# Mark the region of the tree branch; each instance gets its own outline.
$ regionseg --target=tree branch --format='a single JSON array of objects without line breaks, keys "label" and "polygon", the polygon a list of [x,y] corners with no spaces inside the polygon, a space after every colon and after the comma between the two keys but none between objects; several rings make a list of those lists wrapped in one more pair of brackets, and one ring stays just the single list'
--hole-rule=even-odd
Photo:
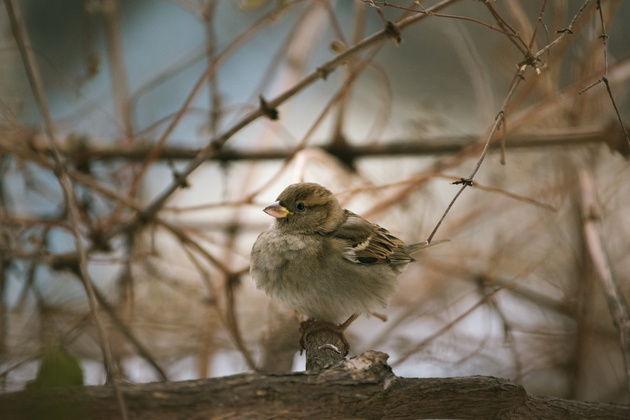
[{"label": "tree branch", "polygon": [[[630,406],[573,401],[552,397],[528,395],[524,388],[505,379],[482,376],[447,378],[401,378],[394,375],[386,362],[388,356],[383,352],[369,351],[356,358],[341,362],[329,369],[321,371],[271,375],[247,373],[227,377],[170,383],[157,383],[126,385],[124,389],[131,417],[140,420],[223,418],[265,419],[270,418],[359,418],[370,419],[393,418],[525,419],[538,418],[571,419],[579,418],[600,419],[627,419],[630,415]],[[98,420],[111,419],[118,415],[111,388],[97,386],[20,392],[0,395],[4,419],[12,420],[40,413],[69,412],[76,417]]]},{"label": "tree branch", "polygon": [[[370,158],[421,155],[440,155],[457,153],[467,148],[478,144],[479,136],[473,134],[461,136],[434,137],[421,140],[415,139],[401,139],[376,145],[374,141],[355,145],[350,143],[341,148],[329,144],[318,146],[329,153],[342,159],[346,157],[359,158]],[[614,128],[610,126],[602,130],[592,131],[573,131],[531,134],[509,134],[505,140],[505,147],[509,149],[533,149],[562,146],[575,146],[605,143],[613,150],[617,150],[625,156],[629,152],[620,148],[624,140]],[[152,143],[146,144],[113,144],[108,141],[88,145],[77,148],[71,144],[61,145],[61,152],[74,162],[78,164],[88,161],[106,161],[115,160],[136,161],[144,159],[153,147]],[[296,152],[291,148],[275,148],[277,149],[251,150],[223,149],[208,157],[209,161],[229,162],[234,161],[285,160]],[[156,159],[189,160],[199,154],[199,149],[173,146],[167,146],[162,149]],[[29,147],[40,153],[47,154],[52,153],[47,144],[33,138]],[[501,147],[498,141],[491,141],[490,149],[495,150]],[[1,141],[0,149],[4,148]]]},{"label": "tree branch", "polygon": [[602,287],[602,290],[619,336],[620,348],[623,355],[626,369],[626,381],[630,391],[630,309],[623,292],[613,272],[604,244],[605,237],[600,226],[600,212],[596,195],[595,184],[591,176],[585,169],[580,169],[579,174],[579,182],[582,199],[582,209],[583,226],[587,249]]}]

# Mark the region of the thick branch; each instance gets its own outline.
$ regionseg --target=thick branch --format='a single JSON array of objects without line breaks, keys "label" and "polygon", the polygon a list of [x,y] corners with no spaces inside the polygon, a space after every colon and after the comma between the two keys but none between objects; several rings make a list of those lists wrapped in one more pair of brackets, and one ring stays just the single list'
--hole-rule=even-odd
[{"label": "thick branch", "polygon": [[[131,418],[158,420],[224,418],[254,419],[283,418],[361,418],[370,419],[393,418],[527,419],[536,418],[571,419],[585,418],[596,419],[630,419],[630,406],[570,401],[552,397],[540,397],[527,394],[523,387],[504,379],[480,376],[453,378],[397,378],[386,363],[387,354],[371,351],[353,359],[342,362],[328,370],[280,375],[270,375],[246,373],[228,377],[171,383],[158,383],[126,385],[124,390]],[[113,419],[119,415],[110,387],[92,387],[29,391],[0,395],[3,419],[12,420],[39,413],[65,412],[86,419]]]}]

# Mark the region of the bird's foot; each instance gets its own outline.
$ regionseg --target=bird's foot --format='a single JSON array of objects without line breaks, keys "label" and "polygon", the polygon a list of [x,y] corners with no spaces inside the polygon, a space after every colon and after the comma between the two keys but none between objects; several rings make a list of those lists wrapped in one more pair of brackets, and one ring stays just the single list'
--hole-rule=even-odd
[{"label": "bird's foot", "polygon": [[372,315],[384,322],[387,322],[388,318],[387,315],[379,313],[373,312],[372,311]]}]

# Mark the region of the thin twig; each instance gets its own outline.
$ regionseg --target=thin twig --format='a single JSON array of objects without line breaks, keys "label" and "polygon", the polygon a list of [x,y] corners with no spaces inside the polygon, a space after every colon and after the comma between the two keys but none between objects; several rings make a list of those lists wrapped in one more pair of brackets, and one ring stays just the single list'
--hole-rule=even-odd
[{"label": "thin twig", "polygon": [[[216,53],[216,43],[217,37],[215,31],[214,19],[217,4],[216,0],[208,2],[202,13],[204,23],[206,48],[206,52],[208,63],[208,67],[215,67]],[[221,108],[221,97],[219,91],[216,72],[211,72],[208,76],[208,83],[210,98],[210,112],[208,117],[209,131],[214,138],[218,133],[219,123],[222,111]]]},{"label": "thin twig", "polygon": [[630,136],[621,116],[621,114],[618,108],[611,89],[608,77],[609,73],[608,58],[608,39],[609,37],[606,31],[601,2],[601,0],[597,0],[597,8],[600,19],[601,29],[601,34],[598,38],[602,39],[603,49],[604,75],[599,79],[578,92],[580,95],[588,90],[601,83],[605,84],[607,92],[614,109],[618,121],[620,125],[625,139],[630,147]]},{"label": "thin twig", "polygon": [[591,0],[586,0],[578,11],[573,17],[567,28],[560,31],[560,35],[555,39],[540,50],[534,55],[534,59],[540,59],[540,57],[560,42],[566,37],[573,34],[572,28],[579,17],[587,7]]},{"label": "thin twig", "polygon": [[603,12],[601,4],[601,0],[597,0],[597,8],[600,19],[601,28],[601,32],[600,39],[602,39],[603,46],[604,64],[604,75],[608,77],[608,58],[607,54],[608,46],[608,36],[606,32],[604,19],[603,16]]},{"label": "thin twig", "polygon": [[533,47],[539,27],[542,26],[544,27],[544,18],[543,20],[545,9],[546,11],[547,0],[544,0],[540,10],[536,25],[532,34],[530,41],[528,45],[528,50],[531,50]]},{"label": "thin twig", "polygon": [[[590,1],[586,0],[582,6],[574,16],[568,26],[559,37],[544,47],[529,59],[526,59],[520,66],[513,79],[508,93],[499,112],[496,117],[493,125],[487,138],[479,159],[471,175],[467,178],[462,178],[460,182],[462,186],[453,199],[429,236],[427,240],[430,243],[443,221],[457,199],[467,186],[472,186],[472,182],[475,175],[480,168],[483,161],[487,153],[494,134],[505,121],[505,115],[508,104],[520,82],[523,80],[523,76],[528,64],[535,66],[536,60],[547,51],[562,40],[567,34],[572,33],[571,29]],[[496,13],[493,8],[489,5],[491,12]],[[501,18],[497,15],[497,19]],[[527,53],[528,57],[531,54]]]},{"label": "thin twig", "polygon": [[609,96],[617,117],[618,121],[620,125],[628,146],[630,146],[630,138],[629,133],[624,123],[619,110],[613,96],[609,83],[608,78],[604,77],[602,80],[606,87]]},{"label": "thin twig", "polygon": [[620,125],[627,143],[630,147],[630,136],[621,116],[609,84],[608,73],[608,39],[609,37],[606,31],[602,8],[601,4],[601,0],[597,0],[597,9],[599,13],[601,28],[601,34],[598,38],[602,39],[603,49],[604,71],[604,76],[600,79],[581,90],[578,94],[581,94],[598,84],[602,82],[606,85],[607,92],[616,114],[617,119]]},{"label": "thin twig", "polygon": [[517,88],[521,80],[523,80],[523,74],[527,68],[523,64],[516,73],[513,79],[509,90],[499,112],[496,116],[492,127],[487,137],[481,154],[474,169],[468,178],[461,180],[462,187],[460,189],[452,200],[429,236],[427,240],[430,243],[447,215],[456,201],[465,189],[467,186],[472,186],[474,177],[480,168],[484,159],[488,152],[493,137],[500,126],[505,120],[505,115],[507,108],[509,102]]},{"label": "thin twig", "polygon": [[620,345],[625,365],[627,386],[630,391],[630,308],[616,279],[611,268],[607,253],[604,246],[600,224],[601,215],[598,208],[595,187],[592,177],[585,169],[581,169],[579,173],[580,187],[582,198],[582,208],[583,226],[586,243],[590,256],[602,286],[602,289],[619,336]]},{"label": "thin twig", "polygon": [[401,364],[428,344],[451,329],[461,321],[475,311],[475,310],[484,305],[496,295],[502,288],[498,287],[484,296],[476,303],[450,322],[420,342],[413,346],[413,348],[405,352],[391,364],[394,367]]},{"label": "thin twig", "polygon": [[168,381],[169,378],[166,372],[160,365],[147,347],[136,337],[131,329],[117,313],[115,308],[106,298],[104,294],[100,292],[98,288],[94,287],[95,296],[99,303],[108,314],[115,325],[137,351],[139,355],[147,361],[150,366],[151,365],[162,381]]},{"label": "thin twig", "polygon": [[[185,185],[183,181],[208,159],[216,154],[231,137],[254,121],[266,114],[261,106],[250,112],[221,135],[214,139],[191,160],[172,183],[161,193],[138,215],[134,216],[126,222],[119,224],[104,235],[106,239],[110,239],[121,232],[135,228],[148,219],[152,218],[164,205],[169,198],[180,188]],[[387,30],[383,29],[342,52],[333,59],[325,63],[288,90],[271,100],[267,101],[269,107],[274,109],[320,79],[324,78],[331,72],[343,64],[351,57],[363,51],[373,45],[389,37]],[[419,15],[411,16],[397,23],[397,28],[401,30],[424,19],[427,15]],[[444,0],[431,8],[430,11],[438,11],[457,2],[460,0]],[[188,104],[200,86],[196,86],[187,99]],[[162,145],[168,136],[163,135],[161,142]],[[199,79],[198,84],[202,81],[206,74]]]},{"label": "thin twig", "polygon": [[[495,193],[506,196],[512,199],[519,201],[525,202],[544,209],[551,211],[557,211],[557,208],[554,206],[529,197],[518,194],[513,193],[500,188],[493,187],[482,185],[476,182],[471,187],[485,191]],[[456,177],[437,174],[433,177],[449,179],[457,181],[458,180]]]},{"label": "thin twig", "polygon": [[106,44],[107,48],[109,66],[116,113],[122,129],[123,137],[126,142],[133,142],[133,136],[132,111],[124,61],[123,41],[121,39],[122,30],[120,24],[118,13],[117,0],[104,0],[102,6],[105,18],[105,30],[107,42]]},{"label": "thin twig", "polygon": [[455,15],[438,13],[425,9],[420,10],[408,8],[403,6],[395,5],[384,1],[380,2],[369,0],[363,0],[363,2],[373,5],[377,5],[379,4],[384,7],[388,7],[403,10],[414,13],[420,13],[428,15],[432,17],[453,19],[466,21],[478,24],[491,30],[512,38],[518,37],[518,33],[511,32],[501,29],[477,19],[464,16]]},{"label": "thin twig", "polygon": [[483,1],[484,4],[488,9],[492,15],[495,19],[497,23],[505,32],[509,34],[513,34],[513,36],[509,36],[508,38],[516,47],[522,54],[526,56],[530,54],[530,51],[527,44],[518,33],[518,32],[511,27],[501,16],[496,10],[491,2],[487,1]]}]

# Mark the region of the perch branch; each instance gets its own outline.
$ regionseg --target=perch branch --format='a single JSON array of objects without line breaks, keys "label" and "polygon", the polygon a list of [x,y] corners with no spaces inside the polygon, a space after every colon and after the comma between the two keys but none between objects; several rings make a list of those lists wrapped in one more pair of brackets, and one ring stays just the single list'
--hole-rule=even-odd
[{"label": "perch branch", "polygon": [[[254,419],[285,418],[300,419],[323,418],[356,418],[371,419],[394,418],[416,418],[420,419],[443,418],[478,419],[483,418],[521,420],[536,418],[580,418],[618,420],[630,418],[630,407],[621,405],[581,402],[552,397],[529,395],[524,388],[505,379],[483,376],[444,378],[403,378],[395,376],[387,364],[387,353],[369,351],[356,358],[341,362],[325,370],[278,375],[272,374],[246,373],[227,377],[170,383],[126,384],[124,388],[129,404],[130,413],[134,419],[143,420],[221,418],[225,419],[240,418]],[[71,407],[85,420],[107,420],[117,416],[110,389],[95,386],[22,392],[0,395],[0,404],[3,408],[3,420],[27,419],[28,415],[50,412],[60,412],[60,408]]]}]

